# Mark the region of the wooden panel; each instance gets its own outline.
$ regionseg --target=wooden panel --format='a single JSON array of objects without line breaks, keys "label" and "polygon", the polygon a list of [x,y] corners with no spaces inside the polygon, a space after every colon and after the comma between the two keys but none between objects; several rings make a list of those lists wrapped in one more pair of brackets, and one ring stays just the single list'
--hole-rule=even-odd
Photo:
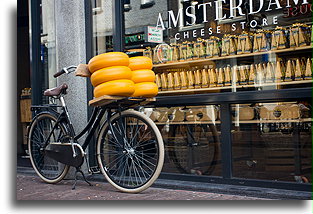
[{"label": "wooden panel", "polygon": [[125,98],[127,97],[113,96],[106,95],[96,98],[92,99],[94,100],[89,101],[89,105],[92,106],[100,106],[107,105],[111,103],[117,101],[115,100],[120,100]]},{"label": "wooden panel", "polygon": [[31,122],[32,118],[31,107],[31,99],[21,99],[20,102],[21,121],[22,123],[27,122]]},{"label": "wooden panel", "polygon": [[[129,97],[113,96],[106,95],[96,98],[92,99],[94,100],[89,101],[89,105],[92,106],[103,106],[108,105],[121,100],[125,99],[125,105],[127,105],[129,107],[133,107],[138,106],[138,103],[140,103],[140,105],[145,105],[149,103],[153,102],[157,99],[153,98],[145,98]],[[123,103],[122,104],[123,106]]]}]

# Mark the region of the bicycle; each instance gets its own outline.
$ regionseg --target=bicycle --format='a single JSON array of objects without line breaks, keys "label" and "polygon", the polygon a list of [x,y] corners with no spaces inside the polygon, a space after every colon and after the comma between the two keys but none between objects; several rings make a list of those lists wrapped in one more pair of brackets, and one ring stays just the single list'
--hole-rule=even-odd
[{"label": "bicycle", "polygon": [[[68,87],[66,83],[55,88],[46,90],[43,95],[59,101],[62,105],[50,104],[32,106],[31,109],[35,115],[28,130],[28,146],[31,163],[38,176],[44,181],[48,183],[56,183],[61,181],[67,174],[71,166],[76,168],[75,177],[75,182],[72,189],[75,189],[77,181],[77,174],[81,173],[86,182],[91,185],[86,179],[80,168],[86,159],[88,172],[92,172],[85,152],[90,142],[98,127],[100,127],[96,140],[96,158],[101,172],[109,183],[119,190],[128,193],[137,193],[149,188],[158,177],[162,169],[164,160],[164,147],[162,137],[157,127],[152,120],[142,113],[134,110],[133,106],[141,106],[139,105],[147,99],[141,98],[124,98],[113,100],[103,105],[95,106],[89,120],[83,130],[76,134],[70,118],[69,112],[65,103],[64,96]],[[65,73],[69,74],[75,71],[78,66],[69,66],[54,74],[55,79]],[[88,133],[82,145],[78,144],[78,139]],[[102,118],[105,118],[105,122],[100,126]]]}]

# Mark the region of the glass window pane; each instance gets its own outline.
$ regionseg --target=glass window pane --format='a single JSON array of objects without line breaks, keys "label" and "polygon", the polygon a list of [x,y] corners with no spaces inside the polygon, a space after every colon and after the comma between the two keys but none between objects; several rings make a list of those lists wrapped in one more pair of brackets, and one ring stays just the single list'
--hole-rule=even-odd
[{"label": "glass window pane", "polygon": [[[236,0],[218,1],[187,1],[176,0],[170,1],[164,0],[156,1],[147,8],[141,8],[142,0],[132,0],[125,15],[125,36],[126,50],[130,56],[145,55],[152,58],[154,65],[154,70],[162,81],[158,81],[161,96],[194,93],[207,93],[269,90],[291,88],[310,87],[312,79],[312,49],[311,44],[312,20],[311,1],[250,1],[246,8],[243,1]],[[170,77],[175,74],[175,78]]]},{"label": "glass window pane", "polygon": [[[56,44],[55,13],[55,2],[50,0],[41,0],[41,6],[42,14],[41,19],[42,23],[41,28],[41,51],[42,73],[42,92],[48,88],[52,88],[57,86],[56,78],[53,77],[57,70],[56,67]],[[48,104],[49,99],[43,96],[43,102]]]},{"label": "glass window pane", "polygon": [[113,22],[112,17],[113,19],[112,11],[113,1],[111,0],[92,0],[93,14],[93,34],[94,38],[93,42],[94,50],[94,55],[97,55],[102,53],[109,52],[113,50],[113,43],[112,45],[113,39]]},{"label": "glass window pane", "polygon": [[311,166],[312,148],[312,136],[311,127],[312,121],[311,114],[312,110],[311,101],[300,101],[296,102],[272,103],[242,104],[232,105],[232,112],[233,124],[232,128],[233,152],[233,177],[281,181],[302,182],[312,182],[311,177],[312,170]]},{"label": "glass window pane", "polygon": [[220,145],[220,130],[219,111],[219,107],[211,105],[212,106],[182,107],[160,108],[150,109],[146,109],[146,113],[157,125],[162,135],[165,146],[165,163],[162,171],[164,172],[188,174],[221,176]]}]

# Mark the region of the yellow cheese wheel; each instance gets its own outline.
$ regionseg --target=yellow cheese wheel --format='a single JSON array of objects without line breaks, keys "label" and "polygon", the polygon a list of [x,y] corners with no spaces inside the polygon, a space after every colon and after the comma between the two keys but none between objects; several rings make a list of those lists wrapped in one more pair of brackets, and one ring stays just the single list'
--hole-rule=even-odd
[{"label": "yellow cheese wheel", "polygon": [[94,96],[95,98],[100,97],[106,95],[119,96],[123,96],[128,97],[132,95],[135,91],[135,84],[130,80],[125,79],[121,80],[115,80],[106,82],[99,85],[94,88]]},{"label": "yellow cheese wheel", "polygon": [[151,70],[153,65],[152,60],[149,58],[145,56],[136,56],[138,57],[133,57],[129,58],[129,68],[134,71],[135,70],[147,69]]},{"label": "yellow cheese wheel", "polygon": [[155,80],[155,73],[151,70],[146,69],[144,70],[136,70],[132,71],[132,75],[131,79],[134,83],[149,82],[154,82]]},{"label": "yellow cheese wheel", "polygon": [[158,86],[153,82],[141,82],[143,83],[139,83],[135,84],[135,92],[130,96],[135,97],[145,97],[147,98],[156,96],[158,93]]},{"label": "yellow cheese wheel", "polygon": [[93,73],[98,70],[104,68],[114,66],[128,66],[129,64],[129,58],[127,54],[120,52],[109,52],[107,53],[101,54],[94,57],[88,62],[88,68],[91,73]]},{"label": "yellow cheese wheel", "polygon": [[92,74],[90,79],[93,86],[96,86],[102,83],[103,83],[114,80],[125,79],[129,79],[129,81],[132,77],[132,72],[129,67],[123,66],[112,66],[110,67],[109,67],[98,70]]}]

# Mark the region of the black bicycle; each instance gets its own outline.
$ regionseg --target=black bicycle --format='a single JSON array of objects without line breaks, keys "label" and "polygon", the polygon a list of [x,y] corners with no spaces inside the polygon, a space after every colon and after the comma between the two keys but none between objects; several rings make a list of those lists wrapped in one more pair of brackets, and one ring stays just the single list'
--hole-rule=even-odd
[{"label": "black bicycle", "polygon": [[[85,152],[96,130],[100,127],[97,137],[96,144],[96,155],[99,168],[109,183],[121,191],[131,193],[135,193],[143,191],[153,184],[161,172],[164,160],[164,147],[162,137],[157,127],[151,119],[139,111],[134,110],[134,106],[139,106],[146,99],[138,98],[125,98],[112,101],[108,104],[94,107],[92,115],[85,128],[78,134],[75,133],[64,98],[68,87],[67,84],[63,84],[58,87],[46,90],[44,95],[59,101],[60,105],[56,104],[52,104],[32,106],[32,110],[35,114],[28,131],[28,146],[31,162],[34,169],[41,179],[48,183],[56,183],[62,180],[68,172],[71,165],[76,168],[74,190],[77,182],[77,174],[81,173],[86,182],[91,185],[86,179],[81,169],[81,167],[87,157]],[[69,74],[76,70],[76,66],[71,66],[61,70],[54,75],[55,78],[65,73]],[[87,133],[83,145],[78,144],[78,140]],[[101,125],[101,121],[105,116],[105,122]],[[86,160],[89,171],[92,171],[88,164]]]}]

